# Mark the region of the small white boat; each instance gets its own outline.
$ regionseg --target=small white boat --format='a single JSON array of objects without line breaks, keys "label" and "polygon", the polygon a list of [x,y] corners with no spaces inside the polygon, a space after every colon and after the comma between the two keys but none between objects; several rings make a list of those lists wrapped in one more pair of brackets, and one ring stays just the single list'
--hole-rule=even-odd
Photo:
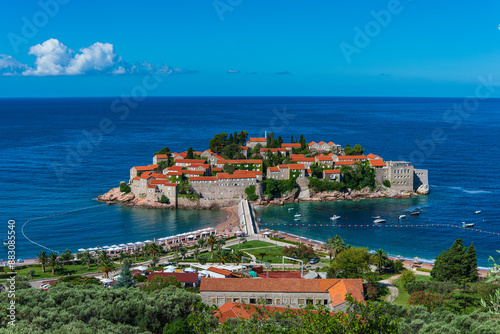
[{"label": "small white boat", "polygon": [[374,217],[371,218],[373,219],[379,219],[382,217],[378,216],[374,216]]},{"label": "small white boat", "polygon": [[406,215],[399,215],[398,219],[399,217],[399,219],[403,219],[407,217]]},{"label": "small white boat", "polygon": [[336,220],[341,218],[341,216],[336,215],[332,215],[334,216],[330,217],[331,220]]},{"label": "small white boat", "polygon": [[384,219],[381,218],[374,220],[373,223],[384,223],[387,221]]},{"label": "small white boat", "polygon": [[462,226],[463,228],[467,228],[474,227],[474,223],[470,223],[462,222]]},{"label": "small white boat", "polygon": [[299,212],[295,214],[294,217],[301,217],[301,213]]},{"label": "small white boat", "polygon": [[482,212],[480,211],[474,211],[475,214],[480,214]]},{"label": "small white boat", "polygon": [[288,208],[288,211],[290,211],[294,210],[294,208]]},{"label": "small white boat", "polygon": [[300,221],[300,218],[295,218],[294,221]]}]

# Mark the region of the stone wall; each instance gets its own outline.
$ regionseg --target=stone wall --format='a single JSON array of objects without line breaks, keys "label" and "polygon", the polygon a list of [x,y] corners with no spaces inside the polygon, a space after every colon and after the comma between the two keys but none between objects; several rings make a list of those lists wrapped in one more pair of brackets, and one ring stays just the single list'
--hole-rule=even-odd
[{"label": "stone wall", "polygon": [[413,187],[415,191],[416,190],[422,185],[427,185],[429,184],[428,179],[428,170],[422,169],[414,169],[414,183]]},{"label": "stone wall", "polygon": [[248,179],[246,180],[238,180],[237,182],[229,180],[221,180],[213,181],[213,183],[207,183],[199,182],[201,183],[191,182],[194,191],[200,195],[200,197],[207,199],[243,199],[247,197],[244,191],[248,186],[252,185],[256,185],[255,179]]}]

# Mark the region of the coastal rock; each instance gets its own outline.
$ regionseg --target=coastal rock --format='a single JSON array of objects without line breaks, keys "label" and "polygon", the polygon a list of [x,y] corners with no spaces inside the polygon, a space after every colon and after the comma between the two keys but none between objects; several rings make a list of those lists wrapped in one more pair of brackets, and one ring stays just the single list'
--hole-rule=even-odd
[{"label": "coastal rock", "polygon": [[428,195],[430,192],[429,186],[426,184],[421,184],[416,191],[417,194],[424,195]]},{"label": "coastal rock", "polygon": [[132,201],[135,197],[134,193],[130,193],[126,194],[119,191],[121,190],[117,187],[110,190],[106,193],[97,197],[97,200],[103,202],[127,202]]}]

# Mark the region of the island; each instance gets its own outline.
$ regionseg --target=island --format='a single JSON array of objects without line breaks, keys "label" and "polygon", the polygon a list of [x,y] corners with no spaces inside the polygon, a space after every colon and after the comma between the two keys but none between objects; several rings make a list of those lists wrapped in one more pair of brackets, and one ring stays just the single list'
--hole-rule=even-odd
[{"label": "island", "polygon": [[281,205],[288,202],[311,201],[359,200],[361,198],[409,197],[429,194],[428,177],[428,170],[415,168],[411,162],[403,161],[386,161],[380,156],[372,153],[365,155],[364,149],[359,143],[352,147],[348,144],[344,147],[331,141],[307,142],[302,134],[296,140],[292,135],[289,142],[285,144],[281,136],[276,137],[274,133],[265,133],[264,137],[248,137],[248,131],[216,134],[210,141],[207,149],[195,151],[191,146],[186,151],[179,153],[170,151],[169,147],[164,147],[153,155],[152,164],[131,167],[129,181],[122,181],[119,186],[96,198],[111,205],[120,201],[126,205],[151,208],[219,209],[235,206],[243,199],[247,199],[256,205]]}]

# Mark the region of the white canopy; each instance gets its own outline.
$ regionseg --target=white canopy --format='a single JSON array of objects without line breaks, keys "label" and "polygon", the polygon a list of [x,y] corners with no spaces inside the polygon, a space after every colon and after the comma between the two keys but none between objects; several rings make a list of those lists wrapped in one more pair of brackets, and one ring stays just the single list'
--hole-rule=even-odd
[{"label": "white canopy", "polygon": [[191,273],[196,271],[192,268],[190,267],[189,267],[185,269],[184,268],[184,272],[190,272]]},{"label": "white canopy", "polygon": [[146,241],[143,242],[145,243],[150,243],[154,242],[150,240],[146,240]]},{"label": "white canopy", "polygon": [[79,250],[78,248],[78,252],[84,252],[87,250],[85,249],[80,248]]},{"label": "white canopy", "polygon": [[265,232],[262,234],[267,235],[271,234],[271,232]]},{"label": "white canopy", "polygon": [[145,243],[138,241],[140,242],[136,242],[135,245],[142,245]]},{"label": "white canopy", "polygon": [[127,247],[127,244],[120,244],[117,246],[122,247]]},{"label": "white canopy", "polygon": [[135,246],[135,243],[127,243],[127,246]]},{"label": "white canopy", "polygon": [[147,267],[143,266],[137,266],[139,267],[131,268],[131,270],[136,270],[143,271],[147,270]]},{"label": "white canopy", "polygon": [[100,279],[100,282],[103,283],[108,283],[113,282],[113,280],[108,278],[104,278]]},{"label": "white canopy", "polygon": [[111,248],[118,248],[118,245],[112,245]]},{"label": "white canopy", "polygon": [[190,239],[195,238],[195,235],[188,235],[187,238]]}]

